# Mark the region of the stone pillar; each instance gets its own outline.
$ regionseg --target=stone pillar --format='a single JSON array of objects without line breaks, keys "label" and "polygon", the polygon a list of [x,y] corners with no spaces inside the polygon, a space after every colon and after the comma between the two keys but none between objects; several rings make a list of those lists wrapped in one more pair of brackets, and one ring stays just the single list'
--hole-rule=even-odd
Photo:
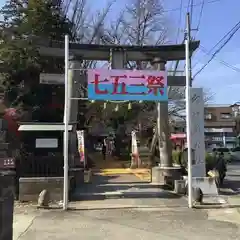
[{"label": "stone pillar", "polygon": [[[77,98],[81,97],[81,85],[86,85],[86,83],[84,81],[86,80],[78,69],[81,69],[81,60],[80,60],[73,56],[70,56],[69,63],[69,76],[70,94],[69,94],[71,98]],[[75,123],[77,122],[78,112],[78,104],[80,100],[71,100],[70,109],[70,117],[69,122],[71,123]]]},{"label": "stone pillar", "polygon": [[[170,140],[170,133],[168,113],[168,102],[159,102],[158,104],[157,102],[158,122],[158,137],[160,156],[160,166],[153,167],[152,170],[152,182],[158,184],[163,184],[170,185],[173,189],[174,181],[180,179],[181,175],[181,169],[178,167],[173,167],[172,158],[172,146]],[[166,61],[156,58],[153,62],[153,67],[157,70],[161,71],[165,71],[165,67]]]},{"label": "stone pillar", "polygon": [[[158,121],[157,128],[159,146],[160,158],[160,162],[162,167],[171,167],[172,165],[172,151],[171,147],[169,126],[168,111],[168,102],[158,102],[157,105],[157,123]],[[157,70],[161,71],[165,71],[165,67],[166,61],[164,61],[160,59],[154,59],[153,64],[154,68]]]},{"label": "stone pillar", "polygon": [[[113,48],[111,54],[112,52],[112,56],[110,56],[111,61],[111,65],[112,69],[124,69],[126,65],[126,60],[125,55],[126,57],[124,49],[120,48]],[[116,130],[116,135],[118,135],[124,131],[125,130],[124,125],[119,125],[117,129]],[[116,154],[117,156],[120,155],[120,150],[118,147],[116,150]],[[118,136],[116,138],[116,145],[120,144],[119,143],[119,139]]]},{"label": "stone pillar", "polygon": [[[77,137],[76,132],[77,128],[78,116],[78,111],[79,101],[83,101],[81,100],[70,100],[70,109],[69,124],[74,126],[73,127],[73,131],[69,133],[69,166],[70,168],[75,166],[75,159],[80,159],[76,157],[78,153],[77,150]],[[81,74],[80,75],[81,71],[77,69],[81,69],[81,60],[78,59],[74,56],[70,56],[69,61],[69,97],[72,98],[77,98],[81,97],[81,85],[83,85],[85,80]]]},{"label": "stone pillar", "polygon": [[111,63],[112,69],[124,69],[126,65],[126,55],[124,49],[120,49],[116,48],[117,49],[112,49],[112,61]]}]

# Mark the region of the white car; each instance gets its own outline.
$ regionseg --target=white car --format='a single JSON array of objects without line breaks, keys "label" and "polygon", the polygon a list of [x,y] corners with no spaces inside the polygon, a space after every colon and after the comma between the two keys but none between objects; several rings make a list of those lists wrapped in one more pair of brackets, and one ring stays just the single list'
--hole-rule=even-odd
[{"label": "white car", "polygon": [[231,154],[232,160],[239,160],[240,162],[240,147],[236,147],[231,150]]}]

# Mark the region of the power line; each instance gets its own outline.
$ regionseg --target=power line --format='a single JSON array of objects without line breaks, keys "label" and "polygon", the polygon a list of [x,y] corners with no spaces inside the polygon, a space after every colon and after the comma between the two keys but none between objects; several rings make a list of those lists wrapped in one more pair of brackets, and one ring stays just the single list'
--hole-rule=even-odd
[{"label": "power line", "polygon": [[205,0],[203,0],[202,3],[201,7],[198,21],[196,29],[196,33],[194,37],[192,38],[195,39],[196,39],[197,35],[199,31],[201,21],[203,13],[204,6],[205,4]]},{"label": "power line", "polygon": [[201,7],[200,12],[199,18],[197,26],[197,30],[199,30],[200,25],[202,16],[203,15],[203,11],[205,2],[205,0],[203,0],[202,3]]},{"label": "power line", "polygon": [[193,0],[191,0],[190,5],[190,22],[192,26],[193,11],[193,2],[194,4]]},{"label": "power line", "polygon": [[[180,33],[182,18],[182,12],[183,4],[183,0],[181,0],[180,4],[179,19],[178,23],[179,22],[177,33],[176,39],[176,43],[177,45],[178,41]],[[173,63],[172,61],[170,68],[171,70],[173,67],[174,61]]]},{"label": "power line", "polygon": [[222,37],[209,51],[210,54],[220,43],[221,45],[221,41],[222,43],[226,37],[228,37],[229,34],[233,31],[234,31],[235,28],[237,28],[240,22],[238,22],[235,26]]},{"label": "power line", "polygon": [[[222,37],[212,48],[208,51],[206,49],[204,50],[208,52],[205,52],[207,55],[211,55],[212,57],[212,51],[220,44],[224,41],[225,38],[226,40],[226,36],[227,38],[229,34],[237,27],[238,27],[239,23],[239,21],[235,26]],[[199,63],[197,63],[191,68],[195,68],[195,66]]]},{"label": "power line", "polygon": [[188,0],[187,11],[188,12],[189,12],[190,4],[191,4],[191,0]]},{"label": "power line", "polygon": [[[163,12],[170,12],[179,11],[180,8],[179,7],[177,8],[164,10]],[[222,1],[220,0],[211,0],[204,3],[206,4],[204,5],[218,2]],[[202,5],[202,1],[198,3],[191,5],[194,7],[201,6]],[[184,6],[183,8],[188,9],[189,7],[188,6]]]},{"label": "power line", "polygon": [[[239,30],[240,26],[240,21],[228,32],[227,36],[228,34],[229,36],[226,40],[212,55],[212,56],[204,66],[195,74],[193,78],[194,78],[204,70],[205,68],[215,57],[225,46],[232,38],[236,33]],[[222,40],[220,40],[215,46],[219,45],[220,42],[222,42]],[[226,38],[225,36],[224,39]]]},{"label": "power line", "polygon": [[179,24],[177,33],[176,44],[177,44],[180,32],[181,25],[182,15],[183,1],[184,0],[181,0],[180,4],[179,19]]},{"label": "power line", "polygon": [[[218,58],[213,59],[217,61],[218,61],[218,62],[227,67],[237,72],[240,72],[240,68],[238,68],[232,65],[225,61]],[[206,48],[201,45],[200,44],[199,48],[201,51],[208,55],[211,55],[212,57],[212,54],[209,54],[209,52]]]}]

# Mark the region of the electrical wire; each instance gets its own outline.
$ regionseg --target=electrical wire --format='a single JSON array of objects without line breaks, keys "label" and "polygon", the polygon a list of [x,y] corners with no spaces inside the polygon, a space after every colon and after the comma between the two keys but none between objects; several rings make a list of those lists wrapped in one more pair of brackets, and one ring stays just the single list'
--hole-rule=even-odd
[{"label": "electrical wire", "polygon": [[190,22],[192,25],[193,20],[192,22],[193,12],[193,2],[194,4],[193,0],[191,0],[190,7]]},{"label": "electrical wire", "polygon": [[195,29],[199,30],[200,25],[203,13],[204,6],[205,4],[205,0],[203,0],[202,3],[200,11],[199,20],[198,21],[197,28]]},{"label": "electrical wire", "polygon": [[222,37],[209,51],[209,54],[220,44],[224,41],[225,38],[226,40],[226,36],[227,38],[229,34],[233,31],[234,31],[235,27],[236,29],[240,23],[240,20],[235,26]]},{"label": "electrical wire", "polygon": [[[232,65],[225,61],[218,58],[213,59],[220,63],[226,67],[227,67],[235,71],[240,73],[240,68],[238,68]],[[200,44],[199,48],[201,51],[207,55],[211,55],[212,57],[212,54],[207,53],[209,52],[206,48],[201,45]]]},{"label": "electrical wire", "polygon": [[[179,7],[177,8],[169,9],[162,11],[166,13],[169,12],[179,11],[180,8]],[[205,5],[208,4],[214,3],[222,1],[223,0],[212,0],[208,1],[204,3]],[[195,7],[203,5],[202,4],[202,0],[201,2],[193,4],[192,6]],[[189,7],[188,6],[184,6],[183,8],[188,9]]]},{"label": "electrical wire", "polygon": [[190,11],[191,0],[188,0],[187,11],[187,12],[191,12]]},{"label": "electrical wire", "polygon": [[[179,22],[177,33],[176,39],[176,43],[177,45],[178,41],[180,33],[181,28],[182,16],[183,1],[184,0],[181,0],[180,5],[179,18],[178,22]],[[173,69],[173,66],[174,62],[172,62],[170,68],[171,69]]]},{"label": "electrical wire", "polygon": [[[239,30],[240,26],[240,20],[228,33],[228,34],[226,34],[224,38],[221,39],[215,46],[219,45],[219,43],[223,41],[222,39],[224,39],[229,35],[229,36],[223,44],[213,53],[211,57],[205,65],[198,71],[197,72],[194,76],[193,78],[194,78],[203,71],[206,67],[215,57],[225,46],[232,38],[236,33]],[[215,48],[214,46],[213,48]]]},{"label": "electrical wire", "polygon": [[202,3],[201,7],[198,21],[196,29],[196,35],[195,33],[194,39],[196,39],[197,34],[198,34],[201,22],[201,21],[203,14],[204,7],[205,3],[205,0],[203,0]]},{"label": "electrical wire", "polygon": [[177,34],[176,40],[176,44],[177,44],[180,33],[181,26],[182,16],[183,1],[184,0],[181,0],[180,4],[180,8],[178,9],[180,9],[179,14],[179,22],[178,20],[179,24]]}]

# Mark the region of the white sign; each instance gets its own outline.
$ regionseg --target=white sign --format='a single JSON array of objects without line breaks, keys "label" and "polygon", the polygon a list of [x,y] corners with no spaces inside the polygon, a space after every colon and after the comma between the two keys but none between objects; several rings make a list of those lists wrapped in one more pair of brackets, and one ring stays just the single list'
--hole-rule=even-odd
[{"label": "white sign", "polygon": [[190,105],[191,123],[191,136],[192,142],[191,144],[194,154],[192,169],[192,176],[195,177],[205,177],[206,175],[205,153],[204,124],[204,105],[203,92],[202,88],[191,88],[190,91],[191,101]]},{"label": "white sign", "polygon": [[52,84],[57,85],[62,84],[60,85],[64,84],[64,74],[49,74],[41,73],[40,76],[40,84]]},{"label": "white sign", "polygon": [[58,148],[58,139],[54,139],[48,138],[49,139],[42,138],[38,138],[40,139],[36,139],[35,144],[36,148]]},{"label": "white sign", "polygon": [[84,131],[82,130],[78,131],[77,131],[78,147],[78,149],[80,157],[80,162],[85,164],[85,151],[84,136]]}]

